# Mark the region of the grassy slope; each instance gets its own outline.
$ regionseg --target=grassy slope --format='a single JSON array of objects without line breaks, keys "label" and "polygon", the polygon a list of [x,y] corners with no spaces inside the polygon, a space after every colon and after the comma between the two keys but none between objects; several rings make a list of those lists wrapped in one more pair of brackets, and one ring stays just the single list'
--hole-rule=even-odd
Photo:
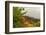
[{"label": "grassy slope", "polygon": [[[23,20],[24,20],[24,22],[19,24],[19,25],[22,25],[20,27],[40,27],[40,19],[33,18],[32,17],[31,18],[27,16],[24,16],[24,19]],[[27,18],[27,19],[26,19]],[[24,19],[25,19],[25,20]],[[17,27],[16,27],[17,28]]]}]

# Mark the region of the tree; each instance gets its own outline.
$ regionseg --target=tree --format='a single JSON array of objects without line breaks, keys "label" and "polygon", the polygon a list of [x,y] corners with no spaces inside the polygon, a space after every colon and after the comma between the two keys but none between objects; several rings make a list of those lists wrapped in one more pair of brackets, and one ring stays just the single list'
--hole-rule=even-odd
[{"label": "tree", "polygon": [[21,19],[22,15],[23,15],[27,12],[22,13],[20,12],[25,10],[23,9],[25,8],[19,7],[13,7],[13,25],[14,29],[16,27],[21,27]]}]

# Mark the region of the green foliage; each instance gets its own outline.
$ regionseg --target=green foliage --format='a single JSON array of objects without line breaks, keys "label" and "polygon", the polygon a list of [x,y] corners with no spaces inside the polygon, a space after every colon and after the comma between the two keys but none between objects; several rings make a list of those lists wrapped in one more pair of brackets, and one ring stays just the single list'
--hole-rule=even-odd
[{"label": "green foliage", "polygon": [[14,29],[16,27],[21,27],[21,19],[22,15],[26,13],[27,12],[21,13],[22,10],[23,12],[24,8],[20,7],[13,7],[13,25]]},{"label": "green foliage", "polygon": [[33,27],[40,27],[40,19],[33,19],[32,21]]}]

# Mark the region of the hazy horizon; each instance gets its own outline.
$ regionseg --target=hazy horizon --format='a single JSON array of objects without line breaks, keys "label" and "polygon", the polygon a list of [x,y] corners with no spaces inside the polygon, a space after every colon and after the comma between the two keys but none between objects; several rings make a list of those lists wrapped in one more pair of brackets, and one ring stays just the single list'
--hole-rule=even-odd
[{"label": "hazy horizon", "polygon": [[[27,16],[35,18],[40,19],[40,7],[29,7],[31,8],[27,7],[24,7],[25,11],[27,11],[27,13],[23,15],[26,16]],[[23,12],[23,11],[22,10],[22,12]]]}]

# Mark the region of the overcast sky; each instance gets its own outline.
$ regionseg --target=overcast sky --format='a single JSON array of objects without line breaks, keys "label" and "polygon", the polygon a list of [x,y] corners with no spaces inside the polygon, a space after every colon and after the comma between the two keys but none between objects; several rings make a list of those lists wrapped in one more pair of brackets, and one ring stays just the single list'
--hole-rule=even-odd
[{"label": "overcast sky", "polygon": [[24,15],[31,17],[35,17],[34,18],[40,19],[40,7],[29,7],[31,8],[26,7],[25,10],[26,11],[28,12]]}]

